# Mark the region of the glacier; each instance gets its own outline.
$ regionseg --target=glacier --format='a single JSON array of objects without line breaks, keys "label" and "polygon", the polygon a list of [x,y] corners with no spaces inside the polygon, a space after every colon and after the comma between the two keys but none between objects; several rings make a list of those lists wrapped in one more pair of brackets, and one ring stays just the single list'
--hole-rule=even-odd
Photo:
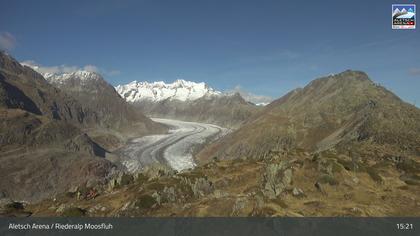
[{"label": "glacier", "polygon": [[216,125],[167,119],[152,118],[153,121],[161,123],[170,127],[168,134],[158,135],[151,135],[131,140],[129,144],[115,152],[121,159],[121,163],[126,167],[129,172],[134,173],[149,165],[156,163],[164,164],[178,171],[194,168],[196,165],[194,161],[194,149],[199,147],[207,142],[222,137],[231,131]]}]

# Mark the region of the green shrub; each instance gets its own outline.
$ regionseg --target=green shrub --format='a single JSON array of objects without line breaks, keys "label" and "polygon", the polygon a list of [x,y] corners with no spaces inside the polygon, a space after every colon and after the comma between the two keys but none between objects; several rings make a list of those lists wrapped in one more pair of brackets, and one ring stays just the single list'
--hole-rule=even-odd
[{"label": "green shrub", "polygon": [[144,209],[148,209],[150,208],[157,203],[155,199],[152,196],[148,195],[141,195],[137,201],[136,200],[135,206]]},{"label": "green shrub", "polygon": [[322,167],[320,168],[326,170],[327,168],[331,168],[332,173],[340,173],[344,168],[344,166],[342,164],[338,163],[336,159],[330,158],[322,158],[324,159],[319,159],[318,162]]},{"label": "green shrub", "polygon": [[67,208],[63,211],[62,216],[67,217],[81,217],[85,215],[86,211],[80,208],[76,207],[69,207],[71,208]]},{"label": "green shrub", "polygon": [[383,182],[383,178],[376,172],[374,168],[370,167],[367,167],[366,170],[370,177],[376,182],[381,183]]},{"label": "green shrub", "polygon": [[147,189],[150,190],[154,190],[158,192],[162,191],[164,189],[165,185],[156,181],[153,182],[148,185],[147,184]]},{"label": "green shrub", "polygon": [[273,200],[272,201],[272,202],[280,206],[280,207],[285,209],[289,207],[288,206],[281,198],[277,198]]},{"label": "green shrub", "polygon": [[341,159],[337,159],[337,162],[343,166],[347,171],[353,171],[358,172],[365,171],[366,168],[365,167],[362,163],[356,163],[352,161],[343,160]]},{"label": "green shrub", "polygon": [[14,202],[7,204],[5,208],[11,210],[23,210],[24,208],[23,204],[19,202]]},{"label": "green shrub", "polygon": [[120,185],[123,186],[130,184],[134,182],[134,180],[133,176],[128,174],[125,174],[121,176],[121,178]]},{"label": "green shrub", "polygon": [[328,175],[323,175],[319,177],[318,182],[326,184],[324,183],[327,183],[331,185],[338,185],[338,181],[332,176]]},{"label": "green shrub", "polygon": [[420,172],[420,164],[410,159],[405,158],[402,162],[401,162],[397,164],[397,168],[404,171],[408,173],[413,173]]},{"label": "green shrub", "polygon": [[420,185],[420,176],[413,174],[407,174],[403,175],[399,178],[402,180],[408,185]]},{"label": "green shrub", "polygon": [[420,185],[420,182],[419,181],[411,180],[405,180],[404,182],[408,185]]},{"label": "green shrub", "polygon": [[137,177],[136,181],[140,183],[142,183],[148,181],[148,177],[143,174],[144,173],[139,173],[137,176]]},{"label": "green shrub", "polygon": [[332,168],[334,173],[340,173],[344,168],[343,166],[335,161],[334,161],[330,164],[332,164]]},{"label": "green shrub", "polygon": [[64,197],[73,198],[76,196],[76,192],[66,192],[65,195],[66,196]]}]

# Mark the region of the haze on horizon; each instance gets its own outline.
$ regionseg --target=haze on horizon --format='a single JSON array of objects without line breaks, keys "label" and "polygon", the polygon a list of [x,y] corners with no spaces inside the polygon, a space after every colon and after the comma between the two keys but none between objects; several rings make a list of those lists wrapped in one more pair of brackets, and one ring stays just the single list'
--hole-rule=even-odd
[{"label": "haze on horizon", "polygon": [[83,1],[61,2],[53,1],[29,2],[20,0],[6,3],[1,0],[0,29],[0,48],[9,52],[20,61],[32,62],[55,70],[73,70],[81,68],[100,72],[113,85],[124,84],[135,80],[172,82],[178,78],[199,82],[204,81],[217,90],[228,91],[236,88],[250,93],[277,98],[294,88],[303,86],[310,81],[321,76],[350,69],[366,71],[373,80],[388,88],[409,103],[420,103],[418,89],[420,85],[420,35],[417,30],[391,30],[391,5],[395,2],[386,0],[376,3],[358,0],[349,2],[328,1],[303,3],[282,3],[273,0],[261,1],[221,1],[201,2],[186,0],[173,2],[155,1]]}]

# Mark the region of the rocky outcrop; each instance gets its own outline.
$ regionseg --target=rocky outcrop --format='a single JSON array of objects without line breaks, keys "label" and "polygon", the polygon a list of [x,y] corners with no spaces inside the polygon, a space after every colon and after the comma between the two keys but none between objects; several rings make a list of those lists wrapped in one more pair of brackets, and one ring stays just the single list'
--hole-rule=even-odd
[{"label": "rocky outcrop", "polygon": [[271,198],[276,198],[287,189],[291,186],[293,173],[291,168],[287,161],[282,161],[279,163],[269,164],[265,167],[265,171],[263,174],[263,180],[264,188],[263,192],[266,197]]}]

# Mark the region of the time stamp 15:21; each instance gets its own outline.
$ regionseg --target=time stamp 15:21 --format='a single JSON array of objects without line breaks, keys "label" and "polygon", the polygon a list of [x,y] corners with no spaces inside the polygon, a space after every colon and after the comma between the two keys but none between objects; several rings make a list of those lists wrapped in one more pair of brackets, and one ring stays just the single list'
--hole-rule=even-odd
[{"label": "time stamp 15:21", "polygon": [[414,224],[410,223],[397,223],[396,226],[398,230],[413,230],[414,228]]}]

